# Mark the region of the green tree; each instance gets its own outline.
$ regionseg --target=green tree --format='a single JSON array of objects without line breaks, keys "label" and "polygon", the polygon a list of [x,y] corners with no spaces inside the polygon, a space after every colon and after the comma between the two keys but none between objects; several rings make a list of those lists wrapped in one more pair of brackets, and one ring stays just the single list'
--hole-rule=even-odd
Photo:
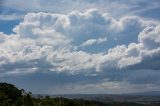
[{"label": "green tree", "polygon": [[0,89],[1,99],[3,99],[2,102],[6,103],[6,101],[9,105],[10,106],[22,106],[22,95],[21,90],[20,90],[13,85],[11,84],[4,83],[0,83]]},{"label": "green tree", "polygon": [[8,106],[9,104],[8,98],[7,97],[4,93],[0,92],[0,106]]},{"label": "green tree", "polygon": [[25,94],[23,98],[25,99],[23,99],[24,103],[23,102],[24,106],[34,106],[33,100],[29,92],[26,96]]}]

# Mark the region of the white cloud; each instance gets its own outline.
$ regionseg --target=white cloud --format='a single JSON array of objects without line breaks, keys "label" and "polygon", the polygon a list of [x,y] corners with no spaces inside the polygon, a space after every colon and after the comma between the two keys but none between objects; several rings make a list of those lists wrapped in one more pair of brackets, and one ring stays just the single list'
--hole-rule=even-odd
[{"label": "white cloud", "polygon": [[99,44],[107,41],[107,40],[106,36],[105,38],[99,38],[97,42]]},{"label": "white cloud", "polygon": [[147,49],[151,49],[156,48],[160,46],[160,25],[156,27],[153,27],[153,26],[145,28],[140,34],[138,39],[140,43],[141,42],[143,45],[143,46],[147,48]]},{"label": "white cloud", "polygon": [[[101,72],[113,69],[119,69],[126,68],[142,63],[147,58],[149,62],[153,62],[152,57],[159,56],[160,51],[159,44],[160,42],[159,37],[160,33],[158,23],[157,21],[144,20],[139,17],[131,17],[124,20],[124,17],[118,21],[109,16],[105,13],[102,13],[94,9],[83,13],[76,11],[70,13],[66,15],[47,13],[30,13],[26,15],[23,22],[16,26],[13,30],[15,34],[8,35],[1,33],[0,42],[0,67],[1,73],[20,73],[21,71],[15,71],[23,69],[22,70],[22,74],[24,69],[36,69],[40,71],[44,70],[49,71],[64,72],[73,74],[78,73],[83,73],[87,74],[90,73]],[[87,46],[95,44],[99,44],[108,41],[108,36],[105,34],[113,32],[117,34],[125,30],[131,30],[132,26],[137,27],[144,28],[153,25],[151,29],[145,28],[138,36],[138,43],[132,43],[128,45],[117,45],[116,47],[108,49],[108,53],[103,53],[106,51],[99,53],[89,53],[85,51],[81,50],[76,51],[72,49],[82,42],[85,42],[80,46]],[[155,68],[151,66],[150,69]],[[150,42],[153,45],[149,45]],[[157,65],[159,62],[157,60]],[[160,68],[156,66],[158,69]]]},{"label": "white cloud", "polygon": [[92,39],[88,40],[81,45],[82,46],[89,46],[94,44],[98,41],[95,39]]},{"label": "white cloud", "polygon": [[[101,62],[101,66],[106,68],[109,67],[115,68],[113,67],[121,68],[125,68],[133,65],[140,64],[142,65],[141,67],[145,68],[145,67],[152,69],[155,67],[158,69],[160,68],[158,67],[157,67],[160,61],[153,58],[155,57],[159,58],[160,56],[160,42],[159,38],[160,34],[160,27],[158,26],[155,27],[147,28],[146,28],[138,35],[139,41],[138,43],[132,43],[127,46],[123,45],[124,46],[118,46],[109,50],[108,53],[103,58]],[[152,66],[150,65],[149,64],[153,64],[151,63],[154,62],[154,65]],[[144,66],[143,67],[143,63],[145,63],[145,64],[146,66]],[[145,62],[147,59],[147,63],[146,64]],[[146,67],[148,66],[147,65],[151,66],[150,67]]]},{"label": "white cloud", "polygon": [[94,39],[90,39],[85,42],[84,43],[79,46],[81,47],[94,45],[92,44],[99,44],[107,41],[107,40],[106,36],[105,38]]}]

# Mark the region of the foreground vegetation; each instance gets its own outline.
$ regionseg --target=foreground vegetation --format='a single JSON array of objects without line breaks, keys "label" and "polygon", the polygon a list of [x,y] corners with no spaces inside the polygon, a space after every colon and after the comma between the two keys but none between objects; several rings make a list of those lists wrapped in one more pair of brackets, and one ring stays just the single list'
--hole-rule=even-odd
[{"label": "foreground vegetation", "polygon": [[19,90],[18,88],[11,84],[5,83],[0,83],[0,106],[143,106],[142,104],[132,103],[121,103],[117,102],[105,103],[94,101],[89,101],[78,99],[70,99],[59,97],[61,98],[51,98],[48,96],[43,97],[43,96],[37,98],[33,97],[32,96],[31,92],[28,93],[23,90],[24,89]]}]

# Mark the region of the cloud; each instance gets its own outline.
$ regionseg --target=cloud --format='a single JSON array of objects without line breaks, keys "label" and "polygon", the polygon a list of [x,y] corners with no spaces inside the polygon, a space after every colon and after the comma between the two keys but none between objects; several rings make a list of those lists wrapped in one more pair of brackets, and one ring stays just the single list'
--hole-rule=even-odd
[{"label": "cloud", "polygon": [[[159,42],[160,44],[159,35],[159,22],[157,21],[144,19],[136,16],[128,16],[124,17],[119,20],[114,19],[106,13],[103,13],[95,9],[87,11],[83,13],[78,11],[74,11],[65,15],[66,14],[38,13],[30,13],[25,16],[23,21],[13,29],[14,34],[7,35],[1,32],[0,44],[1,48],[0,49],[0,69],[1,75],[22,73],[43,72],[43,71],[50,72],[77,74],[83,73],[84,74],[94,74],[103,72],[111,70],[144,69],[154,69],[159,70],[159,60],[154,60],[159,57],[160,53]],[[123,38],[118,41],[126,40],[130,37],[128,33],[132,31],[140,34],[138,35],[134,35],[134,38],[138,38],[133,42],[129,43],[125,43],[121,45],[117,42],[112,46],[107,49],[105,44],[111,45],[114,39],[118,36]],[[88,49],[87,47],[94,44],[98,44],[93,47],[97,48],[100,44],[104,44],[104,51],[97,53],[91,53],[84,50],[80,48],[77,50],[73,49],[79,45],[84,46]],[[142,31],[136,31],[137,27]],[[150,67],[147,67],[139,64],[144,64]],[[125,36],[122,35],[125,33]],[[147,59],[147,63],[145,62]]]},{"label": "cloud", "polygon": [[[158,18],[158,17],[157,13],[160,13],[153,10],[159,10],[159,0],[151,0],[153,1],[147,0],[148,1],[144,0],[138,1],[139,0],[131,1],[123,1],[113,0],[115,1],[107,0],[52,0],[48,1],[38,0],[29,0],[25,2],[24,1],[14,0],[14,4],[12,1],[13,0],[3,0],[2,6],[6,8],[14,9],[20,11],[27,12],[25,13],[32,12],[48,12],[63,13],[67,13],[72,11],[73,10],[81,10],[85,11],[88,9],[93,8],[97,8],[103,11],[111,13],[114,17],[119,17],[117,18],[124,16],[128,14],[131,15],[137,15],[149,17],[147,14],[151,15],[152,17],[149,18]],[[118,6],[121,8],[116,8]],[[157,17],[153,17],[156,15],[157,15]],[[46,5],[46,7],[43,6]],[[6,10],[4,9],[3,9],[4,11]],[[147,12],[150,11],[152,12]],[[145,10],[144,8],[145,6]],[[60,7],[62,8],[59,8]]]},{"label": "cloud", "polygon": [[107,40],[106,36],[105,38],[94,39],[90,39],[85,42],[84,43],[79,46],[81,47],[90,46],[94,44],[99,44],[107,41]]},{"label": "cloud", "polygon": [[[107,54],[103,57],[103,61],[101,61],[102,67],[105,66],[105,68],[110,67],[126,68],[127,67],[133,66],[137,68],[141,68],[146,69],[146,67],[149,69],[155,69],[159,70],[158,64],[160,63],[159,59],[160,53],[160,43],[159,39],[160,33],[160,29],[159,25],[155,27],[148,27],[143,30],[138,36],[139,40],[138,41],[140,42],[136,43],[132,43],[127,46],[124,45],[118,46],[114,48],[108,50],[108,54]],[[141,64],[140,67],[139,66],[139,64]],[[146,66],[150,65],[149,66],[149,67]],[[154,59],[157,58],[158,58],[158,59]],[[147,59],[147,63],[146,61]],[[138,67],[136,67],[137,65]]]},{"label": "cloud", "polygon": [[156,48],[160,46],[160,35],[159,37],[160,31],[160,25],[156,27],[151,27],[153,26],[145,28],[140,34],[138,39],[140,43],[141,42],[143,45],[143,46],[147,48],[147,49],[151,49]]},{"label": "cloud", "polygon": [[8,15],[4,14],[0,14],[0,19],[1,21],[5,21],[18,20],[23,19],[24,15],[14,14]]}]

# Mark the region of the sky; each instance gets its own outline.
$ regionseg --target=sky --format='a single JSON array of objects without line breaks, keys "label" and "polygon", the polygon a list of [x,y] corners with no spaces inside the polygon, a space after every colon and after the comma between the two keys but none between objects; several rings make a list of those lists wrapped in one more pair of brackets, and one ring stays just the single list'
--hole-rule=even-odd
[{"label": "sky", "polygon": [[14,84],[20,88],[22,88],[35,94],[120,94],[140,92],[160,91],[160,0],[47,0],[49,1],[41,0],[0,0],[0,82],[6,82]]}]

